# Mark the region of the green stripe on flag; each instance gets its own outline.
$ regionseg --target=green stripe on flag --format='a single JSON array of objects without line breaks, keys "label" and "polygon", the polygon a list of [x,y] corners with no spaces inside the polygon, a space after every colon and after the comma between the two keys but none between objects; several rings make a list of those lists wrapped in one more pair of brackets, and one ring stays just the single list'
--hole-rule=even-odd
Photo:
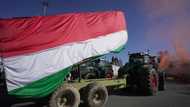
[{"label": "green stripe on flag", "polygon": [[126,44],[122,45],[116,49],[111,52],[115,53],[118,53],[122,51],[124,49],[125,45]]},{"label": "green stripe on flag", "polygon": [[62,84],[63,84],[65,77],[70,73],[71,67],[69,67],[52,75],[46,77],[42,79],[36,81],[21,88],[16,89],[11,91],[7,94],[12,95],[22,98],[39,98],[44,97],[50,94],[55,90]]}]

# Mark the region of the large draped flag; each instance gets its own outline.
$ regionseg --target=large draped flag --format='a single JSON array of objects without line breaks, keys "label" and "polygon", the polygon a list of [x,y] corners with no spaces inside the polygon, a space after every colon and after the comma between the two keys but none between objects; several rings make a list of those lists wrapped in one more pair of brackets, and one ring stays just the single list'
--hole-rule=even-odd
[{"label": "large draped flag", "polygon": [[49,16],[39,16],[27,18],[0,19],[0,56],[3,63],[6,76],[6,82],[9,95],[14,95],[22,97],[41,97],[45,96],[49,94],[62,84],[65,78],[69,73],[69,69],[72,65],[77,63],[87,58],[95,56],[102,55],[107,53],[116,51],[120,51],[125,44],[128,38],[125,19],[123,13],[119,11],[109,11],[105,12],[98,12],[76,13],[71,13],[59,15]]}]

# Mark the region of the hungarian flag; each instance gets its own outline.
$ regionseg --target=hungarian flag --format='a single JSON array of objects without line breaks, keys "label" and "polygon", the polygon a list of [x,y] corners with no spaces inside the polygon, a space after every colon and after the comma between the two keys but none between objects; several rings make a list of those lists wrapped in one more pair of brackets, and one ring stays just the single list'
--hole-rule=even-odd
[{"label": "hungarian flag", "polygon": [[14,95],[22,97],[42,97],[47,95],[52,92],[63,83],[64,80],[69,73],[69,69],[72,65],[77,63],[87,58],[91,57],[105,54],[110,52],[119,51],[125,44],[128,38],[125,19],[123,13],[119,11],[110,11],[106,12],[72,13],[52,16],[39,16],[27,18],[0,19],[0,54],[4,67],[6,75],[6,81],[9,95]]}]

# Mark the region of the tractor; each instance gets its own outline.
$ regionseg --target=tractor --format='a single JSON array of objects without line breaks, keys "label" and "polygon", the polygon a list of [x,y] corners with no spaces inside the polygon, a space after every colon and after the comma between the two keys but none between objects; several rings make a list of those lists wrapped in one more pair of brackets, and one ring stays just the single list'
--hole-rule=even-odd
[{"label": "tractor", "polygon": [[133,53],[129,54],[129,61],[124,66],[119,69],[119,77],[126,76],[127,80],[127,87],[132,91],[145,95],[154,95],[156,94],[158,90],[164,90],[164,72],[159,70],[158,66],[159,62],[159,57],[153,56],[152,56],[148,53],[139,52],[137,53]]}]

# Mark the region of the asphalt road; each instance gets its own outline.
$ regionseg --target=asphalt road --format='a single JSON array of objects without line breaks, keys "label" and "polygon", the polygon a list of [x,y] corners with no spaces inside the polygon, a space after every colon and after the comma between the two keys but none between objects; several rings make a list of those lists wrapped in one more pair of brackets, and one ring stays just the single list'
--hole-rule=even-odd
[{"label": "asphalt road", "polygon": [[109,96],[109,99],[107,104],[106,107],[190,107],[190,84],[185,84],[173,82],[172,83],[171,81],[166,83],[166,88],[168,88],[164,91],[160,91],[156,96],[146,96],[128,95],[123,93],[117,93],[119,94]]},{"label": "asphalt road", "polygon": [[[160,91],[156,96],[141,96],[130,93],[131,94],[124,92],[121,91],[113,93],[110,95],[108,101],[106,105],[106,107],[190,107],[190,84],[184,84],[173,82],[172,83],[171,81],[166,83],[166,88],[168,88],[164,91]],[[22,102],[18,103],[14,103],[10,106],[13,107],[47,107],[46,105],[42,105],[44,106],[34,103],[36,102]],[[7,98],[0,98],[0,107],[6,107],[5,104],[10,103],[10,100]]]}]

